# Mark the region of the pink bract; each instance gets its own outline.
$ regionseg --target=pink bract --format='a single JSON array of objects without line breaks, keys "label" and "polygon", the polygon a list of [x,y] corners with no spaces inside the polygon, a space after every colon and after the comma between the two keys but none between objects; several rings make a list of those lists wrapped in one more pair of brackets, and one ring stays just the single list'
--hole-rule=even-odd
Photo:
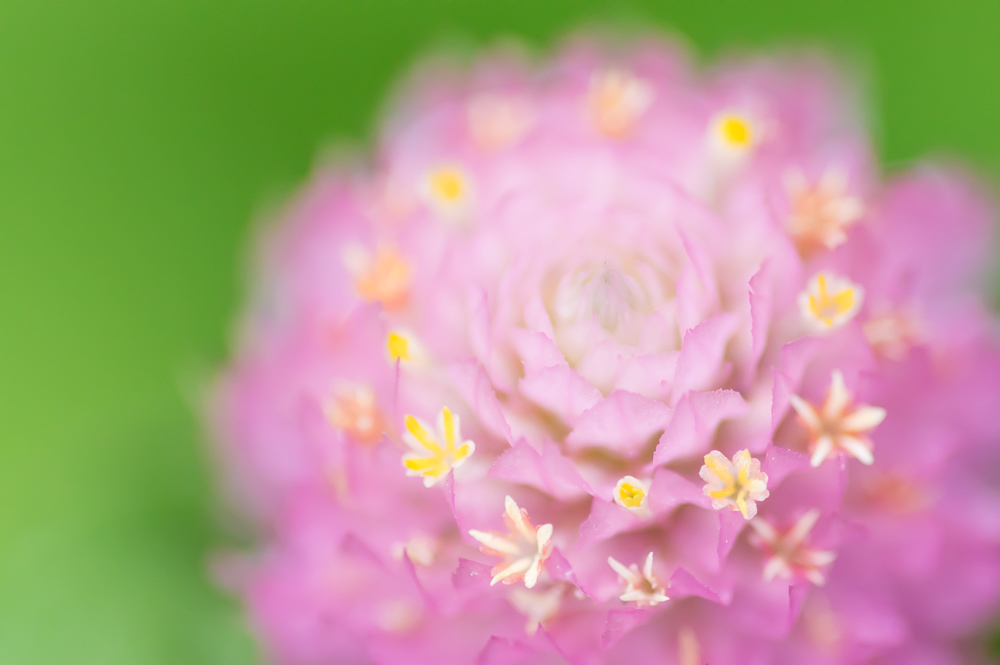
[{"label": "pink bract", "polygon": [[992,211],[966,175],[930,166],[886,179],[880,175],[850,87],[830,65],[812,57],[740,60],[697,72],[677,48],[652,39],[615,49],[598,40],[579,40],[537,65],[506,52],[486,56],[464,69],[436,66],[416,76],[385,124],[368,168],[320,170],[262,243],[257,281],[234,358],[217,387],[212,411],[233,504],[258,526],[253,548],[226,563],[269,658],[286,664],[575,663],[780,664],[977,662],[977,637],[997,610],[1000,593],[1000,348],[986,290]]}]

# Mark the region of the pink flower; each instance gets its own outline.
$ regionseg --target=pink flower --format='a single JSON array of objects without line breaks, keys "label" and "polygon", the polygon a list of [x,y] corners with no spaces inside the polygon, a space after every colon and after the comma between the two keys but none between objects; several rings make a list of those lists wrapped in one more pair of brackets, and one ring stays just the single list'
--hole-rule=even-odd
[{"label": "pink flower", "polygon": [[259,526],[254,553],[232,562],[255,629],[272,659],[281,663],[741,663],[972,662],[982,658],[976,639],[1000,600],[1000,445],[1000,349],[984,285],[993,216],[966,176],[932,169],[881,179],[847,87],[829,66],[811,58],[741,61],[696,74],[676,47],[646,40],[620,52],[583,39],[536,67],[505,54],[486,56],[466,72],[436,69],[417,76],[381,134],[370,169],[321,171],[261,244],[260,277],[233,361],[216,390],[213,414],[232,501]]}]

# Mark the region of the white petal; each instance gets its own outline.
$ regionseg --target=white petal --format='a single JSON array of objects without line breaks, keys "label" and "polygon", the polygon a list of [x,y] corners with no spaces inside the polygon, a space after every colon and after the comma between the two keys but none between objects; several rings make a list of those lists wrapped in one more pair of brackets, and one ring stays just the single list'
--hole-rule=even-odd
[{"label": "white petal", "polygon": [[874,460],[873,454],[866,444],[858,438],[846,435],[843,435],[838,438],[838,445],[864,464],[869,465],[873,464]]},{"label": "white petal", "polygon": [[505,511],[507,515],[511,520],[517,529],[526,540],[533,540],[535,536],[534,531],[527,522],[523,513],[512,497],[508,495],[505,499]]},{"label": "white petal", "polygon": [[514,575],[527,572],[531,565],[533,560],[527,557],[523,557],[514,561],[494,575],[490,584],[492,586],[498,582]]},{"label": "white petal", "polygon": [[763,580],[770,581],[776,577],[786,578],[790,576],[790,571],[787,564],[783,558],[776,556],[770,558],[765,565],[763,572]]},{"label": "white petal", "polygon": [[810,551],[804,558],[808,560],[809,564],[813,566],[820,567],[828,565],[836,559],[836,553],[829,551]]},{"label": "white petal", "polygon": [[643,570],[644,577],[648,580],[652,581],[653,577],[653,560],[654,554],[652,551],[648,554]]},{"label": "white petal", "polygon": [[826,460],[832,451],[833,447],[833,442],[830,436],[823,435],[817,441],[813,453],[810,459],[810,465],[813,467],[818,467],[822,462]]},{"label": "white petal", "polygon": [[534,536],[537,542],[538,552],[541,553],[549,546],[553,533],[553,524],[545,524],[538,527]]},{"label": "white petal", "polygon": [[820,515],[819,510],[813,509],[804,514],[796,523],[786,536],[784,540],[786,545],[790,548],[797,547],[805,538],[814,526]]},{"label": "white petal", "polygon": [[778,533],[769,522],[761,518],[752,520],[749,522],[749,526],[753,529],[763,542],[769,544],[773,544],[778,538]]},{"label": "white petal", "polygon": [[483,545],[495,551],[516,555],[521,552],[521,548],[507,538],[498,534],[491,532],[486,532],[475,530],[470,530],[469,535],[478,541]]},{"label": "white petal", "polygon": [[839,416],[850,402],[851,398],[851,394],[847,391],[843,375],[839,370],[834,370],[832,374],[832,378],[830,387],[823,405],[823,415],[829,418]]},{"label": "white petal", "polygon": [[886,410],[879,407],[867,406],[863,406],[852,413],[841,421],[841,426],[843,430],[856,433],[866,432],[880,424],[886,416]]},{"label": "white petal", "polygon": [[805,421],[810,427],[818,429],[821,423],[819,416],[811,404],[796,395],[789,395],[790,404],[803,421]]},{"label": "white petal", "polygon": [[630,584],[636,585],[641,582],[639,575],[636,571],[630,569],[612,557],[608,556],[608,563],[616,573]]},{"label": "white petal", "polygon": [[541,573],[543,565],[543,560],[539,557],[535,557],[525,574],[524,579],[525,587],[530,589],[534,587]]},{"label": "white petal", "polygon": [[822,572],[817,569],[808,569],[804,574],[807,580],[817,586],[823,586],[825,583],[825,578]]}]

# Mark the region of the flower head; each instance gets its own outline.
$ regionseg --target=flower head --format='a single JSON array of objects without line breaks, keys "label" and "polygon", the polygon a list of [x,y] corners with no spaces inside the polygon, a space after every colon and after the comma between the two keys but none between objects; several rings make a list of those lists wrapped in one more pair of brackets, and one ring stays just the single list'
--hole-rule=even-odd
[{"label": "flower head", "polygon": [[[378,134],[377,149],[364,168],[323,168],[264,242],[261,270],[234,356],[214,395],[212,411],[233,503],[256,527],[255,556],[235,560],[249,614],[270,659],[280,663],[675,662],[689,664],[965,661],[973,658],[968,637],[986,625],[1000,598],[1000,541],[997,530],[1000,356],[989,299],[975,282],[988,266],[990,207],[963,176],[924,167],[915,174],[879,175],[849,84],[816,58],[741,59],[696,72],[676,47],[644,40],[633,47],[582,40],[531,66],[507,51],[475,62],[467,74],[433,67],[411,86]],[[864,405],[846,387],[855,377],[865,377]],[[546,523],[536,526],[512,496],[522,497]],[[824,464],[839,455],[864,463]],[[500,511],[505,529],[490,531]]]}]

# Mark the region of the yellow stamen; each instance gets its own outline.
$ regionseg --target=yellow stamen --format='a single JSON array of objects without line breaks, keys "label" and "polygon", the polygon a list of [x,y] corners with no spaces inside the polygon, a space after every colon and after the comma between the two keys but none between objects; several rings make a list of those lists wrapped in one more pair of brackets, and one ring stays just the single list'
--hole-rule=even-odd
[{"label": "yellow stamen", "polygon": [[441,455],[443,452],[440,446],[420,424],[414,416],[408,414],[403,421],[407,430],[420,444],[436,455]]},{"label": "yellow stamen", "polygon": [[393,362],[401,361],[407,361],[411,360],[411,355],[409,351],[409,340],[404,336],[395,332],[389,332],[387,339],[387,347],[389,355]]},{"label": "yellow stamen", "polygon": [[[731,488],[734,485],[734,479],[732,475],[718,460],[711,456],[706,455],[704,461],[705,465],[708,466],[709,470],[725,484]],[[731,493],[731,489],[727,491]]]},{"label": "yellow stamen", "polygon": [[424,472],[442,465],[439,459],[435,457],[430,457],[428,458],[409,458],[404,460],[404,465],[408,470]]}]

